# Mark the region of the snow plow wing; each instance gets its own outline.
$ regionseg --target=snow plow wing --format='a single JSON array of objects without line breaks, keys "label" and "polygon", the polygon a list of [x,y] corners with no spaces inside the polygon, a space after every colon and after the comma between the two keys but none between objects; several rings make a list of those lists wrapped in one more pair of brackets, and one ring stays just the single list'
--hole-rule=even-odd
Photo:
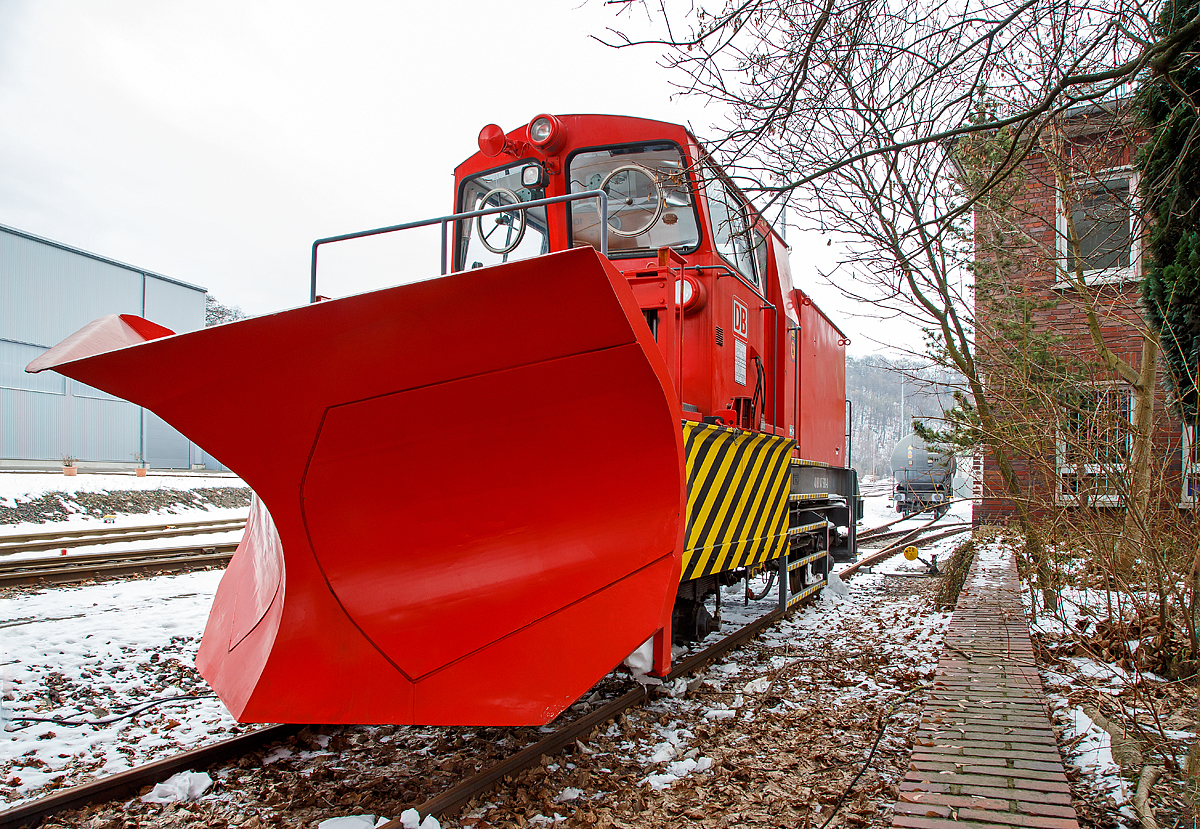
[{"label": "snow plow wing", "polygon": [[624,277],[590,248],[580,248],[178,335],[137,317],[107,317],[86,327],[30,364],[30,372],[51,368],[154,411],[241,476],[256,493],[245,535],[220,584],[197,659],[198,668],[239,721],[250,722],[482,724],[541,724],[549,721],[646,639],[669,628],[682,551],[684,484],[680,414],[667,369]]}]

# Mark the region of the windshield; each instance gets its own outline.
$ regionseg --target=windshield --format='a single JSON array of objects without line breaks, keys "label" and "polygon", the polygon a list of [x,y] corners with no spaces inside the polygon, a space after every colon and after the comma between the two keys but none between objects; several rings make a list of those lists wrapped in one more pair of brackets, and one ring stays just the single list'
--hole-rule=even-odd
[{"label": "windshield", "polygon": [[[460,270],[484,267],[549,253],[545,206],[524,210],[512,210],[457,222],[456,268]],[[524,188],[521,183],[521,171],[531,162],[519,162],[511,166],[481,174],[465,180],[460,191],[459,213],[492,208],[544,198],[544,190]]]},{"label": "windshield", "polygon": [[[602,189],[608,194],[608,247],[611,255],[633,254],[642,255],[662,247],[692,248],[700,242],[685,158],[677,145],[670,143],[634,147],[616,147],[579,153],[571,159],[568,172],[571,193]],[[571,203],[571,244],[600,247],[600,220],[597,203],[589,200]]]}]

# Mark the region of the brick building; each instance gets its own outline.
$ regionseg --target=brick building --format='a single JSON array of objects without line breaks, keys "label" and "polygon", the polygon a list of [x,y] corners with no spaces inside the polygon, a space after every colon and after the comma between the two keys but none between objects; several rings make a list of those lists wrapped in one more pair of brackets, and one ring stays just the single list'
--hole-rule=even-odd
[{"label": "brick building", "polygon": [[[1010,456],[1034,512],[1044,515],[1086,507],[1114,510],[1122,506],[1130,469],[1135,396],[1127,379],[1104,363],[1090,333],[1086,310],[1092,304],[1105,344],[1134,371],[1141,371],[1144,323],[1141,310],[1142,238],[1133,155],[1144,134],[1138,134],[1123,110],[1093,107],[1070,113],[1059,130],[1049,131],[1025,158],[1011,192],[976,210],[975,241],[977,266],[976,339],[988,391],[1007,430]],[[1200,492],[1200,453],[1192,426],[1185,428],[1167,404],[1172,382],[1164,359],[1159,355],[1153,429],[1152,492],[1160,505],[1195,509]],[[984,457],[982,499],[974,517],[985,522],[1010,518],[1016,511],[991,454]],[[1081,265],[1086,291],[1078,287],[1076,266]]]}]

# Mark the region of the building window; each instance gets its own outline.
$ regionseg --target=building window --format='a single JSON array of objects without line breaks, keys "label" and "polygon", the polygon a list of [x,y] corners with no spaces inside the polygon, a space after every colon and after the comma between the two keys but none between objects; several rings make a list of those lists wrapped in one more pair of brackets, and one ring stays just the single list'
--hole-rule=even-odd
[{"label": "building window", "polygon": [[[1140,251],[1133,200],[1136,189],[1136,176],[1130,169],[1111,170],[1094,178],[1074,181],[1072,192],[1067,194],[1075,232],[1079,236],[1078,259],[1082,261],[1084,279],[1089,285],[1122,281],[1138,278]],[[1059,193],[1058,218],[1058,253],[1061,272],[1059,285],[1074,283],[1077,262],[1075,247],[1069,243],[1070,228],[1063,206],[1063,194]]]},{"label": "building window", "polygon": [[1131,390],[1126,386],[1110,385],[1081,389],[1065,398],[1058,432],[1057,451],[1058,482],[1057,499],[1060,504],[1075,506],[1118,506],[1121,501],[1131,448]]},{"label": "building window", "polygon": [[1182,423],[1182,479],[1181,506],[1195,508],[1200,507],[1200,442],[1197,438],[1197,423]]}]

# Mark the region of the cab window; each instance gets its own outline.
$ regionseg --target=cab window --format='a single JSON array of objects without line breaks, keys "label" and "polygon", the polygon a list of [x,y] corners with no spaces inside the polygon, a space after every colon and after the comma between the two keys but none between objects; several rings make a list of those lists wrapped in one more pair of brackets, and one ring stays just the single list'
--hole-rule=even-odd
[{"label": "cab window", "polygon": [[754,248],[754,253],[755,261],[759,276],[759,282],[765,293],[767,284],[768,264],[768,247],[770,243],[769,238],[764,235],[759,230],[755,229],[751,231],[751,238]]},{"label": "cab window", "polygon": [[514,209],[457,222],[456,269],[461,270],[488,266],[549,253],[549,241],[545,206],[523,209],[515,205],[544,197],[544,191],[525,188],[521,183],[521,172],[530,162],[525,161],[466,179],[461,186],[458,210],[464,212],[514,205]]},{"label": "cab window", "polygon": [[706,195],[712,224],[714,246],[718,253],[751,284],[761,288],[755,269],[755,246],[751,240],[747,209],[743,202],[728,189],[724,182],[709,168],[706,172]]},{"label": "cab window", "polygon": [[[608,246],[610,256],[645,255],[665,246],[683,250],[694,249],[699,243],[698,224],[685,156],[674,142],[649,145],[611,147],[575,153],[569,160],[568,171],[571,193],[603,189],[608,197]],[[597,200],[580,200],[570,204],[570,237],[572,246],[587,245],[600,249],[601,221]]]}]

